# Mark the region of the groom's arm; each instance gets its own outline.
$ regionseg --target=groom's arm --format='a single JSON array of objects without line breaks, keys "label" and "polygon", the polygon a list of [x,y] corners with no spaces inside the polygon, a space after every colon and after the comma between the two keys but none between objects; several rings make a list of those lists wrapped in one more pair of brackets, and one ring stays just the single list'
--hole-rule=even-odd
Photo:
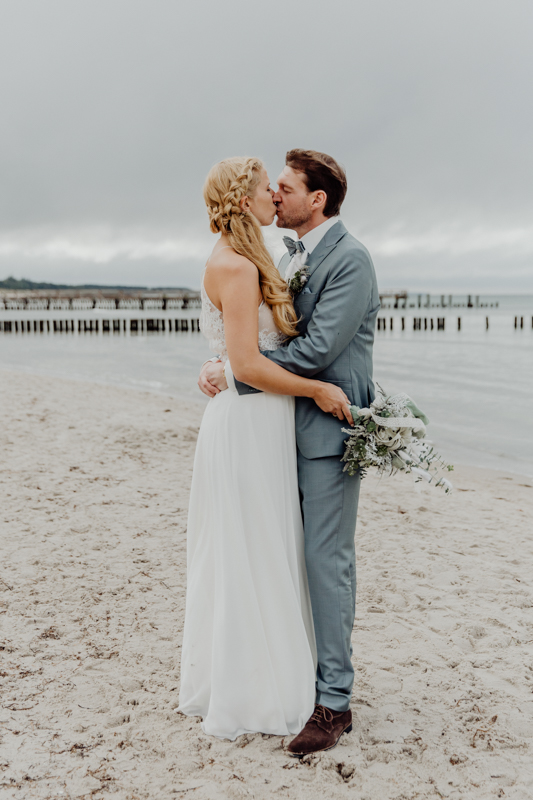
[{"label": "groom's arm", "polygon": [[345,253],[332,269],[314,309],[305,334],[290,341],[288,345],[263,354],[289,371],[305,377],[312,377],[319,373],[332,363],[348,345],[359,329],[369,308],[374,284],[374,273],[371,260],[365,250],[354,249]]}]

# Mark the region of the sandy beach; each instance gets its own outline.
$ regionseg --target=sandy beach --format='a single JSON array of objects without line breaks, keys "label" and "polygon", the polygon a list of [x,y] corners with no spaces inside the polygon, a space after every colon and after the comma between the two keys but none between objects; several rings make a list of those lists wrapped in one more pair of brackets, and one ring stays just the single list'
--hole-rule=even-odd
[{"label": "sandy beach", "polygon": [[363,483],[356,540],[358,560],[358,606],[353,642],[356,677],[352,701],[354,728],[333,751],[298,761],[287,756],[284,739],[257,734],[229,743],[204,736],[197,721],[177,714],[186,576],[186,523],[189,483],[202,406],[155,394],[13,372],[0,372],[0,540],[0,798],[116,798],[120,800],[183,798],[206,800],[253,798],[395,800],[430,798],[525,798],[533,796],[533,551],[533,482],[516,474],[460,467],[452,476],[456,491],[448,495],[403,476],[388,480],[366,479]]}]

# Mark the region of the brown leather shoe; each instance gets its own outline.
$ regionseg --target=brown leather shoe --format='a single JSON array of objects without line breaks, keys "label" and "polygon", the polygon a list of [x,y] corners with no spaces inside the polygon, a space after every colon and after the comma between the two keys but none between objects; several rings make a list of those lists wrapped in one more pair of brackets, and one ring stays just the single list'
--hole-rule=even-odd
[{"label": "brown leather shoe", "polygon": [[352,731],[352,713],[350,709],[344,712],[337,712],[320,705],[316,705],[315,710],[303,729],[292,741],[288,746],[289,753],[297,758],[309,754],[328,750],[335,747],[343,733]]}]

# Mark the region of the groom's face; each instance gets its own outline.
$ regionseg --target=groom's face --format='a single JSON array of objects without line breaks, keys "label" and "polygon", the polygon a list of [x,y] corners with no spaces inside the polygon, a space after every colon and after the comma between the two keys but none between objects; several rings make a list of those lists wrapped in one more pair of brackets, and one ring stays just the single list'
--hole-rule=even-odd
[{"label": "groom's face", "polygon": [[312,217],[312,196],[307,187],[304,173],[294,170],[286,165],[277,180],[278,188],[273,197],[274,202],[277,207],[277,216],[276,223],[277,227],[295,230],[306,224]]}]

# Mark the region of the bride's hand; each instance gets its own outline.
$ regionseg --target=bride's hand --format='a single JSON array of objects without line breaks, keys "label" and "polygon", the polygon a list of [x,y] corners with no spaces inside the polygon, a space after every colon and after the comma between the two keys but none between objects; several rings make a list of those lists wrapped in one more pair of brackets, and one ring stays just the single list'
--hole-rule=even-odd
[{"label": "bride's hand", "polygon": [[352,427],[354,423],[350,410],[350,401],[342,389],[329,382],[315,381],[316,385],[314,389],[313,398],[321,410],[327,413],[331,413],[340,420],[346,419]]},{"label": "bride's hand", "polygon": [[211,398],[220,392],[228,388],[224,373],[224,364],[220,361],[208,361],[202,366],[198,381],[198,385],[201,391],[206,395]]}]

